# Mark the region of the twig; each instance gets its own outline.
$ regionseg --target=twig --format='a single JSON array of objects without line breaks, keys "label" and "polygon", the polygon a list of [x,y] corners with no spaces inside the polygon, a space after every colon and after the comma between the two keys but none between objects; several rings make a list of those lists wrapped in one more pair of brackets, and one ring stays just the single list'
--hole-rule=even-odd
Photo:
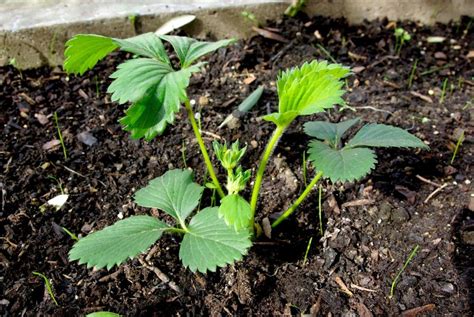
[{"label": "twig", "polygon": [[424,201],[425,204],[434,196],[448,186],[448,184],[446,183],[444,184],[440,187],[439,187],[435,190],[429,195],[428,196]]},{"label": "twig", "polygon": [[347,294],[350,298],[351,297],[353,296],[353,293],[349,290],[340,277],[336,275],[334,278],[335,281],[338,285],[343,293]]},{"label": "twig", "polygon": [[368,205],[374,203],[374,201],[369,199],[358,199],[360,200],[356,200],[343,203],[341,206],[343,208],[351,207]]},{"label": "twig", "polygon": [[173,290],[179,294],[183,293],[182,292],[179,286],[173,281],[164,273],[156,267],[154,266],[148,265],[143,259],[139,258],[139,262],[146,268],[154,273],[162,282],[166,284]]},{"label": "twig", "polygon": [[379,290],[375,290],[362,287],[352,283],[351,282],[350,287],[353,288],[363,291],[370,292],[374,293],[378,291]]},{"label": "twig", "polygon": [[364,106],[360,107],[352,107],[355,109],[368,109],[378,112],[382,112],[387,113],[391,115],[394,115],[392,114],[394,113],[387,110],[380,109],[370,106]]},{"label": "twig", "polygon": [[202,134],[210,136],[220,140],[222,140],[222,137],[214,133],[207,131],[201,130],[201,132]]},{"label": "twig", "polygon": [[78,172],[77,172],[72,169],[67,167],[68,166],[62,165],[65,169],[74,174],[80,176],[84,178],[88,178],[85,175],[81,174]]},{"label": "twig", "polygon": [[419,175],[416,175],[417,178],[424,182],[432,185],[438,187],[440,187],[443,186],[435,182],[429,180]]}]

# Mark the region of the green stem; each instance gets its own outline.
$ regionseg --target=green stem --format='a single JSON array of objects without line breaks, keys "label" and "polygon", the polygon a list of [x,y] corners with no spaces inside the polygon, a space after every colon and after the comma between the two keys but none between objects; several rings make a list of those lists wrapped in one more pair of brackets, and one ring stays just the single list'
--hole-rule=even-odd
[{"label": "green stem", "polygon": [[286,126],[277,126],[271,138],[268,143],[262,156],[258,170],[256,175],[255,182],[253,187],[250,205],[251,207],[251,227],[253,231],[254,218],[257,204],[258,196],[262,182],[263,176],[269,159],[278,141],[285,130]]},{"label": "green stem", "polygon": [[285,211],[276,221],[272,223],[272,228],[274,228],[277,226],[284,220],[294,212],[297,208],[304,200],[314,186],[319,180],[322,176],[323,174],[322,172],[318,172],[310,183],[303,192],[288,210]]},{"label": "green stem", "polygon": [[206,165],[209,174],[212,181],[216,187],[217,191],[221,198],[225,197],[225,193],[224,193],[215,173],[214,169],[212,164],[208,153],[197,124],[194,115],[189,99],[185,100],[185,107],[196,138],[198,143]]},{"label": "green stem", "polygon": [[172,233],[185,234],[189,231],[187,229],[183,229],[174,227],[169,228],[166,229],[164,230]]}]

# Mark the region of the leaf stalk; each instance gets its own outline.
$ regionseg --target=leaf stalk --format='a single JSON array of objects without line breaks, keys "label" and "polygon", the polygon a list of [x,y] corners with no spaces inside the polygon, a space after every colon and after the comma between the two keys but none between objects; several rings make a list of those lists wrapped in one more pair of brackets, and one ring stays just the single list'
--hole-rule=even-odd
[{"label": "leaf stalk", "polygon": [[194,114],[189,99],[186,99],[184,103],[192,128],[200,148],[203,157],[210,177],[215,186],[218,193],[221,198],[225,197],[225,194],[218,180],[216,175],[207,150],[201,135],[199,128],[195,119]]},{"label": "leaf stalk", "polygon": [[251,208],[251,224],[250,228],[253,232],[254,224],[254,220],[257,203],[258,197],[262,182],[264,173],[270,157],[272,153],[278,142],[285,130],[286,126],[277,126],[273,134],[266,147],[259,165],[256,176],[255,181],[252,192],[251,200],[250,204]]},{"label": "leaf stalk", "polygon": [[276,221],[271,224],[272,228],[274,228],[277,226],[284,220],[291,215],[304,200],[310,192],[311,190],[323,175],[323,172],[319,171],[315,176],[308,186],[307,186],[303,192],[293,204],[290,208],[285,211]]}]

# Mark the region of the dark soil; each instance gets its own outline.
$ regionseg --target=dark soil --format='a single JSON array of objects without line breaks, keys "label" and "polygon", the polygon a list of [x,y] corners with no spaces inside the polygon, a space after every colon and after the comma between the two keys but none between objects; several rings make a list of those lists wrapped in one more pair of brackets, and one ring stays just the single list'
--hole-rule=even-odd
[{"label": "dark soil", "polygon": [[[461,23],[429,27],[410,22],[401,24],[414,38],[402,48],[400,57],[394,56],[393,29],[386,20],[348,27],[346,20],[301,17],[268,23],[290,41],[283,43],[257,36],[210,56],[207,70],[192,79],[189,95],[200,109],[205,140],[209,145],[216,134],[229,141],[239,139],[250,146],[243,164],[254,169],[273,127],[259,118],[277,107],[275,80],[278,71],[314,59],[328,59],[319,43],[339,62],[355,68],[356,73],[348,79],[347,103],[356,109],[303,118],[295,122],[279,144],[264,180],[258,217],[273,217],[287,207],[303,189],[302,158],[308,139],[302,132],[302,122],[318,118],[337,121],[358,116],[369,122],[382,122],[407,129],[431,145],[431,151],[384,149],[377,151],[379,164],[370,176],[358,182],[341,185],[323,182],[324,235],[320,237],[317,213],[317,191],[313,192],[294,215],[274,231],[272,239],[260,238],[243,261],[206,275],[192,273],[180,266],[176,237],[163,237],[149,253],[111,270],[94,271],[67,259],[67,254],[74,242],[59,226],[82,236],[111,224],[121,217],[151,212],[133,205],[131,198],[136,190],[171,168],[192,167],[199,182],[204,175],[204,167],[184,110],[164,135],[149,143],[130,139],[117,122],[126,108],[112,103],[105,92],[110,80],[106,78],[126,55],[121,53],[114,54],[82,77],[68,76],[58,68],[44,68],[20,72],[10,66],[0,69],[1,164],[2,210],[0,214],[0,313],[5,316],[34,315],[74,316],[101,310],[108,310],[127,315],[262,315],[310,313],[324,315],[348,316],[397,315],[416,307],[430,316],[469,316],[474,305],[473,280],[474,222],[472,177],[473,153],[473,61],[466,56],[473,47],[473,34],[468,29],[469,18]],[[265,92],[256,110],[242,119],[238,128],[216,128],[257,85],[265,85]],[[39,206],[60,193],[59,182],[71,198],[60,211],[40,212]],[[59,145],[45,151],[42,146],[57,137],[52,115],[56,110],[68,153],[66,160]],[[402,275],[393,298],[388,299],[391,282],[416,244],[421,248]],[[59,307],[52,302],[41,279],[32,275],[33,271],[44,273],[51,281]],[[182,290],[179,294],[155,275],[153,266],[162,271]],[[450,164],[454,146],[462,130],[467,135],[454,162]],[[89,146],[80,141],[76,135],[86,131],[96,137],[96,143]],[[445,36],[447,41],[437,44],[427,44],[426,36]],[[406,87],[415,58],[418,62],[412,87]],[[437,186],[422,180],[418,176],[446,187],[424,203]],[[449,84],[445,99],[441,104],[441,87],[446,78]],[[302,260],[310,237],[313,241],[305,265]],[[349,297],[337,282],[338,277],[354,295]],[[206,191],[205,203],[210,203],[210,193]],[[145,257],[151,266],[143,266]],[[181,158],[184,147],[186,162]]]}]

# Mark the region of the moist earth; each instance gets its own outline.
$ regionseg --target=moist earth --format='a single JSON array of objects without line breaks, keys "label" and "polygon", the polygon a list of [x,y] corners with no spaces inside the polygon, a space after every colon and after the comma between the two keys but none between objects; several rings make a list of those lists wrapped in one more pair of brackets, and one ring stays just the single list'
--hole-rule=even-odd
[{"label": "moist earth", "polygon": [[[354,183],[338,184],[322,181],[322,211],[324,235],[320,234],[318,211],[318,191],[314,190],[297,212],[273,231],[271,238],[259,238],[243,261],[207,274],[193,273],[183,268],[178,259],[178,237],[165,236],[145,254],[109,271],[88,269],[76,262],[69,262],[67,254],[74,242],[61,226],[81,237],[131,215],[151,214],[163,217],[161,212],[138,207],[132,201],[133,194],[150,180],[173,168],[193,168],[198,182],[203,182],[205,168],[184,111],[178,114],[174,125],[152,142],[131,139],[118,122],[126,107],[111,102],[106,90],[116,65],[129,55],[115,52],[82,77],[68,76],[59,68],[46,67],[21,72],[11,66],[0,69],[0,121],[3,128],[0,154],[2,202],[0,217],[0,311],[3,316],[36,315],[70,316],[105,310],[127,315],[249,315],[306,314],[326,316],[420,315],[439,316],[470,316],[474,305],[474,210],[472,181],[473,145],[473,50],[472,19],[464,18],[461,22],[428,26],[412,22],[396,23],[411,34],[412,40],[404,44],[398,57],[394,53],[394,23],[381,20],[350,26],[345,20],[300,16],[267,22],[269,30],[282,36],[281,42],[258,35],[208,56],[206,69],[192,78],[188,94],[200,115],[204,139],[208,147],[214,139],[232,141],[239,139],[249,147],[242,164],[255,172],[261,154],[273,128],[262,116],[277,109],[276,79],[278,71],[315,59],[333,60],[353,68],[354,74],[346,81],[348,108],[297,119],[280,141],[266,172],[258,206],[258,222],[267,217],[274,218],[292,202],[304,188],[303,154],[310,139],[302,132],[302,123],[316,119],[334,122],[358,116],[365,121],[391,124],[408,130],[429,144],[431,150],[377,149],[378,165],[370,175]],[[231,127],[217,128],[243,99],[261,84],[266,88],[256,108]],[[61,192],[61,188],[71,196],[60,211],[40,211],[40,206]],[[417,244],[420,249],[400,277],[393,299],[388,297],[392,280]],[[58,305],[52,301],[42,280],[31,272],[40,272],[50,279]],[[67,153],[65,158],[58,138],[53,116],[55,111]],[[452,164],[453,151],[462,132],[465,138]],[[212,204],[212,192],[206,189],[202,205]],[[427,43],[428,36],[446,37],[442,43]],[[307,178],[315,173],[308,163]]]}]

